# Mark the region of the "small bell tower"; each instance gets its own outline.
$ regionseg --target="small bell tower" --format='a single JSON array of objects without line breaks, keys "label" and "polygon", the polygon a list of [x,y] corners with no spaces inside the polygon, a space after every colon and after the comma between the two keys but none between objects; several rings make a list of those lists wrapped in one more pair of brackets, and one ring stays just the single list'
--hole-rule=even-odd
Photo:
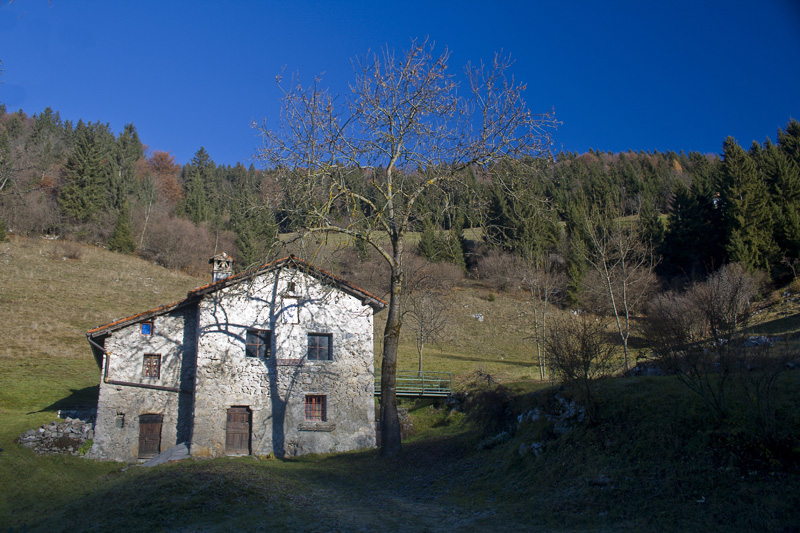
[{"label": "small bell tower", "polygon": [[223,252],[212,257],[209,262],[212,266],[212,284],[220,280],[225,279],[231,276],[233,272],[233,267],[234,259],[224,252]]}]

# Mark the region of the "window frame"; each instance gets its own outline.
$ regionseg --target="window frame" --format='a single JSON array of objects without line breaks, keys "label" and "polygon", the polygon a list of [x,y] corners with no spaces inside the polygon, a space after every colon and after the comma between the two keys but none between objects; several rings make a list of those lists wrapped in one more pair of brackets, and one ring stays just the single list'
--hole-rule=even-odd
[{"label": "window frame", "polygon": [[[245,335],[245,358],[259,358],[268,359],[271,355],[271,346],[272,334],[270,329],[247,328]],[[259,342],[250,342],[254,338]],[[252,353],[254,349],[256,353]]]},{"label": "window frame", "polygon": [[[333,361],[332,333],[308,333],[307,336],[308,340],[307,353],[307,360],[312,361]],[[318,342],[314,343],[317,345],[312,346],[312,339],[318,340],[323,338],[327,339],[326,357],[321,358],[319,357],[320,353],[323,349]],[[312,357],[312,353],[315,355]]]},{"label": "window frame", "polygon": [[319,423],[328,422],[327,397],[328,396],[320,394],[306,394],[304,402],[304,419],[306,422]]},{"label": "window frame", "polygon": [[[147,378],[160,379],[160,374],[162,363],[162,358],[161,354],[144,354],[143,358],[142,377]],[[155,362],[155,365],[152,363]]]}]

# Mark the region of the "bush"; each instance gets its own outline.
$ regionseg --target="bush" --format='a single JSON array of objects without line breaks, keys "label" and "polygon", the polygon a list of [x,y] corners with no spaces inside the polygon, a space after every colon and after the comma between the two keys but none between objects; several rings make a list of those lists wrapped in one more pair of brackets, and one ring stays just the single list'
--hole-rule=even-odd
[{"label": "bush", "polygon": [[746,369],[743,331],[751,317],[752,303],[759,293],[759,277],[750,274],[740,265],[730,264],[708,277],[706,281],[695,284],[683,293],[673,291],[660,295],[650,303],[645,324],[645,333],[651,344],[655,356],[667,371],[676,373],[679,379],[702,399],[718,420],[727,418],[729,411],[728,400],[731,374]]},{"label": "bush", "polygon": [[589,421],[597,421],[596,384],[598,380],[614,373],[617,368],[617,363],[613,356],[613,345],[610,341],[606,324],[600,319],[584,313],[579,315],[568,315],[553,323],[546,335],[546,344],[549,355],[550,368],[557,379],[575,394],[578,400],[585,408]]},{"label": "bush", "polygon": [[788,290],[793,293],[796,293],[794,294],[800,293],[800,277],[793,279],[791,283],[788,286]]},{"label": "bush", "polygon": [[83,252],[82,246],[78,243],[70,241],[61,241],[54,244],[51,253],[52,257],[56,260],[81,260]]},{"label": "bush", "polygon": [[497,250],[492,250],[477,260],[476,274],[480,279],[484,281],[494,289],[505,292],[513,288],[518,281],[517,274],[519,270],[520,262],[518,258],[508,253]]},{"label": "bush", "polygon": [[463,406],[466,413],[466,420],[475,426],[482,437],[491,437],[504,432],[513,433],[516,421],[513,409],[513,396],[510,390],[494,381],[491,375],[478,371],[473,382],[469,384]]},{"label": "bush", "polygon": [[0,242],[3,242],[7,240],[7,229],[5,224],[3,220],[0,220]]}]

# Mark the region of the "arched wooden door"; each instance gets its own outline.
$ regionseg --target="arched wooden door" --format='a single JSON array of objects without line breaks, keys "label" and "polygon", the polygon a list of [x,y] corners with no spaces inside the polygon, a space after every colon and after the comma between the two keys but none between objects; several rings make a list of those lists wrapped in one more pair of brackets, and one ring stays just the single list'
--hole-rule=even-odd
[{"label": "arched wooden door", "polygon": [[227,410],[226,439],[226,448],[225,453],[229,455],[250,455],[251,412],[248,407],[232,407]]}]

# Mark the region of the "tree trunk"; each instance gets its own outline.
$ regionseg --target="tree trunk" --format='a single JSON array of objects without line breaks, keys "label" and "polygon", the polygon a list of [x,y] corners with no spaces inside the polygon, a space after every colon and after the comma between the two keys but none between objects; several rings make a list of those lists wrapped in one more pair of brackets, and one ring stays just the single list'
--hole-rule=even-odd
[{"label": "tree trunk", "polygon": [[401,293],[403,286],[403,273],[400,261],[396,261],[392,266],[391,291],[387,321],[384,334],[382,370],[381,371],[380,427],[381,433],[381,456],[390,457],[399,453],[401,449],[401,440],[399,420],[396,399],[396,373],[397,353],[402,322],[401,303]]}]

